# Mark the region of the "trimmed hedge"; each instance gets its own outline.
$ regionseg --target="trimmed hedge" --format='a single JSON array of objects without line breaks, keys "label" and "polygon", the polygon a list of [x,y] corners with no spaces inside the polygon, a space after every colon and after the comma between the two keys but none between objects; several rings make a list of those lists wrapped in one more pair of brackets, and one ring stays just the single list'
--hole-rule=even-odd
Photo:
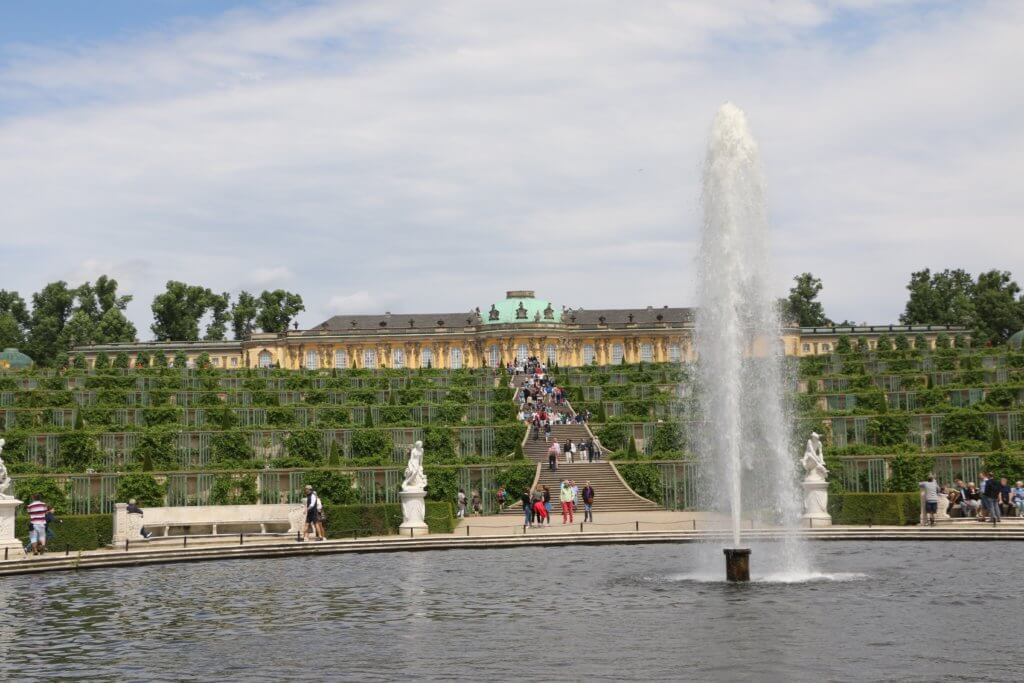
[{"label": "trimmed hedge", "polygon": [[[324,506],[326,518],[325,530],[329,538],[347,537],[358,531],[358,536],[396,534],[402,521],[401,504],[328,505]],[[446,502],[437,502],[427,501],[426,506],[426,522],[431,533],[450,533],[454,528],[455,522],[451,504]]]},{"label": "trimmed hedge", "polygon": [[[93,515],[72,515],[61,517],[63,521],[51,523],[50,528],[55,532],[55,538],[49,539],[47,545],[52,551],[63,550],[68,547],[72,550],[92,550],[110,545],[113,537],[113,514],[95,514]],[[17,517],[16,522],[16,535],[23,544],[27,544],[29,535],[28,517]]]},{"label": "trimmed hedge", "polygon": [[829,511],[835,524],[844,525],[913,525],[919,523],[920,515],[920,493],[855,493],[831,494],[829,498]]}]

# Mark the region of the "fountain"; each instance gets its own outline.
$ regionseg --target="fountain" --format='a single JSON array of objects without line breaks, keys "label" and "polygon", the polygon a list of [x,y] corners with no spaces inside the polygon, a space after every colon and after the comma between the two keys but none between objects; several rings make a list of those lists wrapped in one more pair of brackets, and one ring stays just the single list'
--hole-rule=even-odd
[{"label": "fountain", "polygon": [[[790,416],[784,402],[785,371],[779,320],[769,268],[768,222],[759,153],[742,110],[728,102],[718,110],[711,131],[703,175],[703,224],[700,254],[695,345],[698,357],[697,388],[700,415],[693,445],[701,460],[701,488],[708,495],[707,508],[729,514],[732,547],[725,549],[729,580],[749,580],[749,548],[741,547],[741,520],[743,507],[769,517],[773,524],[792,531],[800,525],[801,504],[789,434]],[[784,533],[780,561],[784,572],[806,571],[804,555],[799,539]]]}]

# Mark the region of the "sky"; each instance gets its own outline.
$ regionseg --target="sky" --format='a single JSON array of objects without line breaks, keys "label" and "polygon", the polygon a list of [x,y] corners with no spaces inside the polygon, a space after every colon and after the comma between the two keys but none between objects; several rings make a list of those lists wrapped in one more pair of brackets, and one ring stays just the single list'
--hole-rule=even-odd
[{"label": "sky", "polygon": [[904,2],[896,0],[619,2],[601,0],[262,2],[215,0],[54,0],[0,4],[0,225],[3,235],[0,287],[27,295],[58,278],[75,285],[108,273],[135,297],[127,313],[148,339],[152,299],[170,278],[229,292],[283,288],[301,293],[307,305],[299,325],[313,326],[335,314],[485,311],[509,289],[533,289],[559,306],[603,308],[694,305],[702,164],[714,111],[726,100],[744,108],[760,145],[770,204],[772,261],[779,296],[785,295],[795,274],[809,270],[825,283],[821,298],[830,318],[875,324],[898,322],[911,272],[923,268],[1006,269],[1023,279],[1024,87],[1024,2]]}]

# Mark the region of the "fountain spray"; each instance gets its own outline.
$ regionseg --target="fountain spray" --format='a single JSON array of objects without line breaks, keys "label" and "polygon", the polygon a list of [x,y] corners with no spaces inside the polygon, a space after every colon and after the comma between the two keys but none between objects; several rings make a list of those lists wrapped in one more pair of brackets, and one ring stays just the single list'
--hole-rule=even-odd
[{"label": "fountain spray", "polygon": [[[698,422],[694,446],[701,459],[702,488],[711,495],[709,508],[727,512],[731,523],[732,547],[726,549],[729,580],[749,580],[749,549],[741,547],[741,518],[743,505],[771,518],[773,524],[796,530],[801,510],[789,432],[791,419],[785,405],[785,369],[779,317],[771,283],[765,190],[758,148],[742,110],[728,102],[718,110],[711,131],[703,175],[703,224],[700,254],[696,327]],[[786,533],[782,560],[788,570],[803,562],[798,539]]]}]

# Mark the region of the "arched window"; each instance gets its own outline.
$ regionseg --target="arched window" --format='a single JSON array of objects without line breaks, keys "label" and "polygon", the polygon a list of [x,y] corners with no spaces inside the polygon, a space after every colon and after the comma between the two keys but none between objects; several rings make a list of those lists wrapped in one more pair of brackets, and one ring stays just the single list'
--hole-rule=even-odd
[{"label": "arched window", "polygon": [[349,367],[349,362],[347,350],[339,349],[334,352],[334,367],[340,369],[345,369]]},{"label": "arched window", "polygon": [[520,363],[524,363],[529,357],[529,350],[527,344],[518,344],[516,352],[516,360]]},{"label": "arched window", "polygon": [[500,348],[496,345],[491,345],[488,350],[488,361],[490,367],[498,367],[500,360]]},{"label": "arched window", "polygon": [[548,344],[546,347],[546,356],[548,365],[553,365],[557,364],[557,346],[553,344]]},{"label": "arched window", "polygon": [[802,351],[805,353],[810,352],[810,344],[805,342],[802,346]]},{"label": "arched window", "polygon": [[363,367],[366,368],[373,369],[377,368],[377,353],[375,349],[365,349],[363,353]]},{"label": "arched window", "polygon": [[420,367],[423,368],[433,367],[434,362],[433,353],[432,349],[428,347],[421,349],[420,360]]},{"label": "arched window", "polygon": [[264,350],[259,353],[258,358],[258,364],[260,368],[267,368],[271,367],[272,363],[272,354],[268,351]]},{"label": "arched window", "polygon": [[618,343],[612,345],[612,364],[617,365],[622,364],[624,356],[624,352],[623,345]]},{"label": "arched window", "polygon": [[450,351],[450,360],[449,367],[452,369],[461,369],[463,366],[463,354],[461,348],[452,348]]},{"label": "arched window", "polygon": [[319,366],[319,358],[317,352],[314,350],[307,350],[305,356],[305,369],[316,370]]},{"label": "arched window", "polygon": [[643,362],[653,362],[653,345],[649,343],[642,343],[640,346],[640,360]]},{"label": "arched window", "polygon": [[668,353],[670,362],[677,363],[681,362],[681,349],[680,345],[676,344],[672,344],[668,346]]},{"label": "arched window", "polygon": [[404,350],[397,348],[392,351],[392,364],[393,368],[400,369],[405,368],[405,361]]},{"label": "arched window", "polygon": [[595,358],[595,348],[593,344],[585,344],[583,347],[583,365],[590,365],[594,362]]}]

